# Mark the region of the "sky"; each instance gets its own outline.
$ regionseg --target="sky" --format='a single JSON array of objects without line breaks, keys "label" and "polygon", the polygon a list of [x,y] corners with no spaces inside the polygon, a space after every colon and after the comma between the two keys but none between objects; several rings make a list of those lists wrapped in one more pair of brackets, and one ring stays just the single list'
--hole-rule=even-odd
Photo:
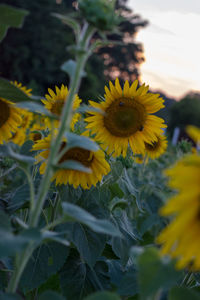
[{"label": "sky", "polygon": [[149,85],[152,90],[161,90],[165,92],[167,96],[174,97],[179,99],[187,93],[191,91],[200,92],[200,9],[200,0],[129,0],[128,7],[132,8],[135,14],[139,14],[142,18],[149,21],[149,25],[142,29],[141,28],[135,40],[142,43],[144,48],[145,62],[140,66],[141,80]]}]

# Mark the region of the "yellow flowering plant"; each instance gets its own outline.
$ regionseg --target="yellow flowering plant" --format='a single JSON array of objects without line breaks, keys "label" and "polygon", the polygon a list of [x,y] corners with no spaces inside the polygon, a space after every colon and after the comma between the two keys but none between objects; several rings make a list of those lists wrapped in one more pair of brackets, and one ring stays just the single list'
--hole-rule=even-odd
[{"label": "yellow flowering plant", "polygon": [[[200,261],[199,252],[199,205],[200,159],[198,148],[195,152],[186,140],[173,147],[164,132],[167,127],[164,120],[156,114],[165,106],[164,100],[158,93],[153,93],[147,85],[136,80],[122,80],[120,76],[106,82],[104,95],[89,99],[83,99],[80,88],[84,71],[88,59],[101,42],[95,42],[96,36],[104,38],[106,34],[114,34],[119,33],[118,24],[127,17],[121,17],[117,1],[93,0],[80,0],[73,2],[76,12],[69,15],[52,14],[58,19],[72,28],[75,34],[76,45],[70,45],[75,58],[64,63],[60,69],[68,74],[69,81],[59,84],[55,77],[55,84],[47,89],[45,95],[35,96],[34,85],[32,90],[21,83],[0,78],[0,247],[0,299],[66,299],[71,300],[80,299],[91,300],[106,299],[110,300],[129,299],[153,300],[157,299],[183,299],[184,294],[190,299],[198,299]],[[19,27],[28,12],[3,5],[0,25]],[[198,147],[199,139],[199,129],[189,126],[187,131]],[[12,20],[6,21],[10,14]],[[63,1],[57,1],[59,6]]]}]

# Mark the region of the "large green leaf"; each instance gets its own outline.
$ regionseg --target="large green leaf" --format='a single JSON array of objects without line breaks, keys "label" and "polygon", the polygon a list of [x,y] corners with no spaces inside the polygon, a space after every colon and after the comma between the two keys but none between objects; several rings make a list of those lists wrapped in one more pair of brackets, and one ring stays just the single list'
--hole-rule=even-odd
[{"label": "large green leaf", "polygon": [[111,245],[114,252],[121,260],[122,264],[126,265],[127,262],[129,258],[129,251],[131,246],[135,245],[135,244],[137,240],[137,233],[133,222],[130,221],[127,215],[126,211],[124,211],[119,208],[115,210],[115,214],[112,216],[112,220],[114,224],[118,229],[121,233],[121,237],[112,237],[111,241]]},{"label": "large green leaf", "polygon": [[96,292],[96,293],[89,296],[83,299],[86,300],[120,300],[120,298],[117,294],[109,292],[103,291],[101,292]]},{"label": "large green leaf", "polygon": [[149,297],[153,297],[159,289],[166,289],[176,285],[178,281],[182,275],[182,273],[175,270],[173,262],[164,258],[162,259],[159,254],[158,250],[155,248],[147,248],[138,258],[139,282],[139,286],[141,295],[141,299],[145,300]]},{"label": "large green leaf", "polygon": [[15,27],[20,28],[23,24],[24,18],[28,13],[28,11],[20,9],[15,8],[4,4],[1,4],[0,7],[0,41],[4,38],[6,34],[9,27]]},{"label": "large green leaf", "polygon": [[69,203],[64,202],[66,203],[62,203],[62,205],[66,220],[76,221],[78,222],[86,225],[91,229],[96,232],[106,234],[113,236],[117,236],[119,237],[121,236],[120,232],[112,223],[105,219],[98,219],[80,207],[76,205]]},{"label": "large green leaf", "polygon": [[106,235],[98,234],[93,231],[86,226],[83,225],[79,223],[75,223],[71,224],[67,224],[64,228],[66,232],[67,230],[67,236],[76,247],[79,252],[81,257],[87,262],[89,266],[93,267],[96,262],[99,258],[103,251],[107,239]]},{"label": "large green leaf", "polygon": [[11,199],[9,200],[7,209],[9,213],[12,213],[18,209],[22,207],[29,202],[30,198],[30,189],[28,184],[23,184],[23,185],[17,188],[17,189],[11,197]]},{"label": "large green leaf", "polygon": [[88,295],[100,289],[109,289],[109,284],[108,269],[107,265],[104,261],[97,262],[94,268],[90,268],[78,254],[73,250],[67,260],[67,261],[60,272],[60,276],[61,288],[63,293],[67,298],[67,300],[79,300]]},{"label": "large green leaf", "polygon": [[39,300],[65,300],[65,298],[57,293],[53,291],[46,291],[40,295],[38,299]]},{"label": "large green leaf", "polygon": [[39,286],[46,281],[49,277],[57,272],[63,265],[69,253],[69,249],[65,246],[55,242],[51,242],[42,245],[35,250],[25,269],[20,282],[20,285],[24,291],[31,290]]},{"label": "large green leaf", "polygon": [[21,90],[14,85],[12,84],[8,81],[2,78],[0,78],[0,98],[4,98],[11,101],[16,103],[17,102],[27,101],[31,101],[31,98],[28,96]]},{"label": "large green leaf", "polygon": [[0,291],[0,300],[22,300],[23,298],[19,295],[18,294],[4,293]]},{"label": "large green leaf", "polygon": [[196,292],[190,289],[188,289],[184,287],[180,287],[176,286],[178,287],[173,287],[170,291],[169,296],[169,300],[199,300],[200,298],[200,293],[196,293]]},{"label": "large green leaf", "polygon": [[29,229],[25,230],[19,234],[17,235],[13,234],[10,230],[5,230],[5,228],[1,228],[0,231],[0,258],[11,256],[23,250],[24,248],[30,241],[34,241],[35,243],[39,243],[42,239],[41,235],[39,231],[35,229]]}]

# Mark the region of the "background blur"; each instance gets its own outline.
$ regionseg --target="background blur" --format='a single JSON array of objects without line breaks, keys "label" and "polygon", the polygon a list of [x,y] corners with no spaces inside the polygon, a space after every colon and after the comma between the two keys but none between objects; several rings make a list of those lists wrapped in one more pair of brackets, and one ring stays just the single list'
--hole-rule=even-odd
[{"label": "background blur", "polygon": [[[166,108],[159,113],[167,122],[169,134],[172,135],[175,127],[179,127],[181,131],[181,136],[185,136],[184,127],[188,124],[200,125],[200,95],[199,91],[200,81],[200,62],[199,58],[200,44],[198,33],[200,25],[200,7],[199,0],[173,0],[168,1],[152,0],[117,0],[117,8],[121,10],[125,19],[120,25],[121,35],[111,35],[112,40],[124,42],[122,45],[105,47],[100,49],[90,58],[86,68],[87,76],[82,83],[79,95],[86,102],[91,99],[97,100],[99,95],[104,95],[104,86],[108,80],[119,77],[122,82],[127,78],[130,82],[137,78],[142,82],[149,84],[152,90],[160,93],[165,99]],[[0,45],[0,76],[12,80],[16,80],[33,89],[33,93],[44,97],[48,87],[54,88],[55,85],[68,84],[68,75],[59,69],[63,62],[74,57],[69,48],[74,42],[73,31],[51,15],[53,11],[61,14],[73,12],[76,6],[73,0],[36,0],[32,1],[22,0],[0,0],[3,3],[26,9],[31,13],[26,17],[23,29],[10,28],[7,35]]]}]

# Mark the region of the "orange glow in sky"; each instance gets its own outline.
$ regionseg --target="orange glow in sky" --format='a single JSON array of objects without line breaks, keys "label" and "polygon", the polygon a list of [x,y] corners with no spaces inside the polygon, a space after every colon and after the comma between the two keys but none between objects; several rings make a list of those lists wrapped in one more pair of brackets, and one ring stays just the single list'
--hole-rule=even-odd
[{"label": "orange glow in sky", "polygon": [[[162,90],[169,96],[180,98],[190,91],[200,91],[200,40],[199,36],[200,22],[200,0],[181,0],[171,0],[166,4],[167,1],[149,0],[129,0],[129,6],[133,9],[134,13],[141,15],[142,18],[149,21],[149,25],[138,32],[137,41],[143,43],[145,58],[145,62],[140,66],[141,80],[150,85],[151,89]],[[197,1],[199,3],[196,8]],[[188,5],[190,5],[188,10]]]}]

